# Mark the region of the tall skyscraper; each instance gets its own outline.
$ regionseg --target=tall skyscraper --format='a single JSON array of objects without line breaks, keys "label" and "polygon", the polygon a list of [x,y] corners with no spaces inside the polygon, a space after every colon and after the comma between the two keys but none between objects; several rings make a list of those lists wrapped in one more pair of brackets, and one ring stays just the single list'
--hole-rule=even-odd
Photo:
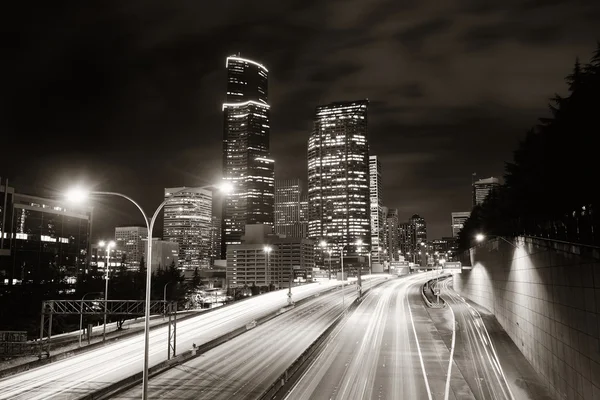
[{"label": "tall skyscraper", "polygon": [[210,264],[211,253],[212,201],[212,192],[206,189],[190,187],[165,188],[165,198],[167,202],[164,208],[164,239],[177,242],[179,246],[179,267],[183,269],[208,268]]},{"label": "tall skyscraper", "polygon": [[383,249],[384,251],[383,234],[384,222],[387,216],[383,214],[382,193],[381,164],[376,154],[369,156],[369,176],[370,200],[371,241],[372,243],[371,256],[371,261],[375,263],[381,263],[383,259]]},{"label": "tall skyscraper", "polygon": [[274,224],[274,160],[270,158],[269,146],[270,134],[270,117],[268,99],[268,71],[266,67],[255,61],[237,56],[226,57],[227,77],[227,92],[226,101],[223,105],[224,121],[223,144],[223,178],[232,184],[233,190],[225,198],[222,215],[222,240],[223,246],[221,253],[224,259],[227,244],[240,244],[246,224]]},{"label": "tall skyscraper", "polygon": [[398,231],[399,249],[402,255],[407,255],[408,253],[408,258],[410,261],[414,261],[415,252],[419,250],[416,247],[416,226],[409,222],[407,222],[398,224]]},{"label": "tall skyscraper", "polygon": [[[360,238],[367,247],[371,244],[369,175],[369,164],[367,134],[367,116],[368,100],[346,102],[339,102],[317,107],[313,130],[308,141],[308,180],[309,237],[318,241],[324,239],[333,246],[336,252],[343,246],[355,243]],[[355,246],[348,246],[347,252],[357,252]],[[362,251],[369,248],[363,246]]]},{"label": "tall skyscraper", "polygon": [[394,209],[386,209],[386,229],[387,231],[385,235],[387,240],[386,247],[387,247],[388,259],[391,261],[395,261],[399,260],[398,256],[398,252],[400,249],[399,245],[400,241],[399,234],[399,220],[398,209],[392,208]]},{"label": "tall skyscraper", "polygon": [[463,227],[465,222],[470,216],[471,212],[452,212],[451,215],[451,221],[452,237],[458,237],[458,235],[460,231]]},{"label": "tall skyscraper", "polygon": [[410,224],[414,225],[415,233],[415,241],[416,239],[415,245],[420,245],[420,243],[427,241],[427,234],[426,223],[425,219],[417,214],[414,214],[409,220]]},{"label": "tall skyscraper", "polygon": [[213,215],[211,219],[211,258],[213,261],[220,258],[221,254],[222,242],[222,236],[221,217]]},{"label": "tall skyscraper", "polygon": [[115,240],[117,245],[117,249],[121,250],[125,260],[117,260],[120,262],[124,262],[130,268],[135,270],[139,268],[141,260],[145,253],[145,248],[147,245],[148,232],[147,227],[135,226],[115,227]]},{"label": "tall skyscraper", "polygon": [[472,193],[473,207],[477,206],[482,204],[487,197],[489,193],[493,190],[497,189],[500,185],[498,178],[491,177],[489,178],[483,179],[473,182]]},{"label": "tall skyscraper", "polygon": [[281,235],[288,237],[300,238],[307,237],[307,221],[303,218],[302,208],[303,192],[304,188],[301,179],[283,179],[275,181],[275,233]]}]

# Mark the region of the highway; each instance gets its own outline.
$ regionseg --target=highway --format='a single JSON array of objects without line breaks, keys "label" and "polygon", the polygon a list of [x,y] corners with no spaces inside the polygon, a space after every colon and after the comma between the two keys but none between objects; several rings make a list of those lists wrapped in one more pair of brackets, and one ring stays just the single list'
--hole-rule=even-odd
[{"label": "highway", "polygon": [[[424,334],[415,329],[412,307],[422,307],[422,301],[418,295],[419,288],[427,279],[427,274],[417,274],[392,280],[373,289],[347,319],[334,330],[326,346],[286,396],[290,400],[329,399],[432,399],[427,377],[423,373],[427,366],[424,362],[424,350],[415,338]],[[432,356],[425,354],[428,359]]]},{"label": "highway", "polygon": [[[342,304],[341,289],[316,297],[257,327],[211,350],[199,357],[167,371],[149,381],[149,392],[153,398],[184,399],[255,399],[260,397],[279,377],[342,313]],[[141,385],[114,398],[121,400],[139,399],[141,395]],[[345,303],[347,307],[357,296],[356,285],[345,288]]]},{"label": "highway", "polygon": [[[144,338],[142,334],[108,344],[102,347],[16,375],[0,380],[0,399],[16,400],[20,399],[37,400],[62,399],[77,399],[129,376],[142,371],[143,361]],[[275,312],[287,305],[287,289],[258,296],[220,308],[212,312],[206,313],[177,323],[177,344],[178,352],[190,350],[193,343],[200,345],[231,331],[252,321]],[[167,359],[167,326],[150,330],[150,350],[149,365],[152,366]],[[293,300],[297,301],[338,285],[339,281],[327,281],[292,288]]]},{"label": "highway", "polygon": [[441,296],[452,309],[456,323],[454,354],[454,361],[457,365],[476,399],[495,400],[510,400],[514,399],[492,341],[482,320],[480,313],[449,287],[451,279],[440,281]]}]

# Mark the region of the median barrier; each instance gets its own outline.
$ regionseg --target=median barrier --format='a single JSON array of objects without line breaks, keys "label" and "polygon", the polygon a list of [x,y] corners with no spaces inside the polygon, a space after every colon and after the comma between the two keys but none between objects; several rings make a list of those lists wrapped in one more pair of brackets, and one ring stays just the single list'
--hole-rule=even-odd
[{"label": "median barrier", "polygon": [[[311,344],[274,382],[258,399],[273,399],[281,390],[289,390],[293,384],[309,366],[315,356],[319,354],[327,339],[332,332],[344,318],[346,312],[339,315]],[[348,312],[354,311],[360,302],[360,298],[356,298],[348,308]]]}]

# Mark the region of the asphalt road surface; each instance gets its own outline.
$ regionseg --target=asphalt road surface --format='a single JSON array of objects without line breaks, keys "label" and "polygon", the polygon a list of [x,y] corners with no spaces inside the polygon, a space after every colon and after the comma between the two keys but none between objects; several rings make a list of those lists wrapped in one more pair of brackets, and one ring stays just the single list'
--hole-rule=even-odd
[{"label": "asphalt road surface", "polygon": [[[142,371],[143,365],[144,333],[56,362],[0,380],[0,399],[20,400],[76,399]],[[187,350],[192,347],[192,343],[199,345],[232,331],[254,320],[270,314],[287,305],[287,289],[251,298],[181,322],[177,324],[177,348]],[[150,331],[150,349],[149,366],[155,365],[167,359],[167,327],[161,327]],[[339,284],[336,280],[293,287],[293,297],[295,301],[308,297]]]},{"label": "asphalt road surface", "polygon": [[[342,313],[342,293],[340,289],[319,296],[290,310],[279,316],[209,351],[201,356],[174,368],[150,380],[148,391],[151,398],[180,399],[256,399],[266,392],[279,377]],[[122,400],[137,399],[141,398],[141,385],[114,398]],[[356,285],[351,285],[344,290],[346,307],[357,298]]]},{"label": "asphalt road surface", "polygon": [[454,359],[461,370],[463,376],[469,385],[475,398],[479,400],[513,400],[514,396],[507,381],[495,348],[479,312],[459,295],[448,287],[451,282],[450,278],[440,282],[442,296],[451,307],[453,311],[456,323]]},{"label": "asphalt road surface", "polygon": [[[420,286],[428,279],[426,274],[422,273],[392,280],[373,289],[350,316],[334,330],[327,345],[288,394],[286,398],[290,400],[331,399],[432,399],[430,385],[434,384],[428,379],[428,367],[440,369],[435,350],[421,346],[418,341],[427,336],[427,332],[418,329],[413,313],[424,304],[418,295]],[[443,387],[444,379],[443,373],[441,377],[434,377],[435,383]]]}]

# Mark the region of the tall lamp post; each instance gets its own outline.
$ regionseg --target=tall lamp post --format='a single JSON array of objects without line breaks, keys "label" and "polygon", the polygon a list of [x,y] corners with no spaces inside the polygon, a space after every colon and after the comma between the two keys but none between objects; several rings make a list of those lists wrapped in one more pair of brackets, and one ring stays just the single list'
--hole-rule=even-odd
[{"label": "tall lamp post", "polygon": [[[148,400],[148,380],[149,358],[149,335],[150,329],[149,325],[150,315],[151,285],[151,281],[152,271],[151,267],[152,253],[152,233],[155,221],[163,207],[164,207],[168,200],[164,200],[157,208],[150,219],[143,209],[138,203],[128,196],[117,192],[89,191],[79,188],[73,188],[66,193],[67,200],[81,203],[91,196],[114,196],[124,198],[136,206],[141,213],[148,230],[147,253],[145,301],[144,352],[142,400]],[[218,188],[224,192],[232,192],[232,184],[224,183]],[[201,187],[205,189],[217,187],[213,185],[208,185]],[[184,191],[188,188],[184,188],[179,191]]]},{"label": "tall lamp post", "polygon": [[343,309],[344,313],[346,311],[345,306],[345,296],[344,291],[345,287],[344,282],[345,281],[344,276],[344,251],[346,247],[352,244],[359,246],[359,241],[355,242],[357,243],[349,243],[345,245],[341,246],[340,255],[341,272],[342,276],[342,301]]},{"label": "tall lamp post", "polygon": [[319,246],[320,246],[322,250],[321,254],[324,254],[324,252],[328,252],[329,254],[329,269],[328,271],[329,279],[331,279],[331,254],[330,252],[326,250],[328,244],[325,240],[321,240],[323,241],[320,241]]},{"label": "tall lamp post", "polygon": [[[368,263],[369,275],[372,275],[371,258],[371,252],[369,249],[367,252],[368,259]],[[361,239],[358,239],[356,243],[359,248],[359,253],[360,253],[364,244]],[[362,273],[362,269],[361,267],[361,271]]]},{"label": "tall lamp post", "polygon": [[116,246],[114,241],[104,242],[106,241],[100,241],[98,245],[102,248],[106,248],[106,254],[105,277],[104,308],[103,341],[105,341],[106,337],[107,310],[108,283],[109,281],[110,259],[110,249]]},{"label": "tall lamp post", "polygon": [[270,273],[270,267],[269,263],[270,259],[270,254],[272,250],[272,247],[267,245],[263,249],[266,255],[266,280],[268,288],[269,293],[271,289],[270,284],[271,286]]}]

